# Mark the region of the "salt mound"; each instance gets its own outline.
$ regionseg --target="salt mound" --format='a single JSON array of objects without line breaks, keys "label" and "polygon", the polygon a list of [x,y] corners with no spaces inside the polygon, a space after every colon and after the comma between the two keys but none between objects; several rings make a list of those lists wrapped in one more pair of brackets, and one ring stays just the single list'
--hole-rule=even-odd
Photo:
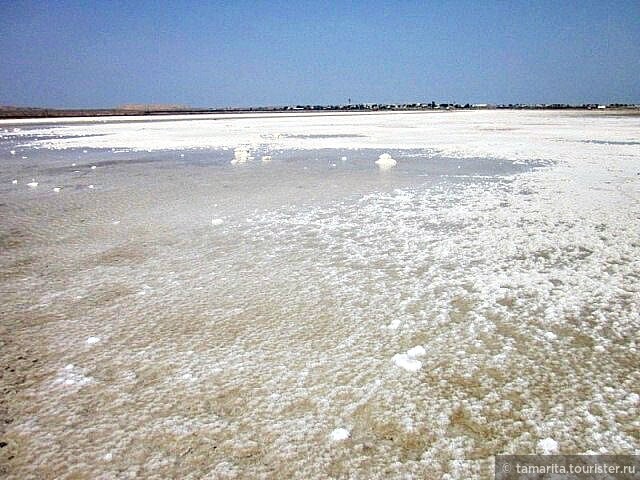
[{"label": "salt mound", "polygon": [[337,428],[331,432],[330,437],[332,441],[342,441],[346,440],[350,437],[350,433],[347,429],[343,428]]},{"label": "salt mound", "polygon": [[64,368],[54,382],[57,385],[62,385],[66,387],[74,387],[78,388],[86,385],[93,382],[93,378],[91,377],[85,376],[79,368],[72,364],[67,364]]},{"label": "salt mound", "polygon": [[539,441],[537,445],[538,449],[542,451],[544,455],[553,454],[558,452],[558,444],[553,438],[548,437],[544,439]]},{"label": "salt mound", "polygon": [[215,218],[217,219],[212,219],[211,224],[214,226],[218,226],[223,224],[224,222],[225,221],[221,218]]},{"label": "salt mound", "polygon": [[425,356],[427,352],[423,347],[419,345],[407,350],[407,352],[403,354],[395,354],[392,360],[396,366],[404,369],[410,372],[415,372],[422,367],[422,362],[415,358]]},{"label": "salt mound", "polygon": [[426,355],[426,350],[421,346],[417,346],[412,348],[407,351],[407,355],[412,358],[424,356]]},{"label": "salt mound", "polygon": [[249,157],[249,152],[248,148],[244,147],[237,147],[234,151],[234,157],[231,161],[232,164],[236,164],[245,163],[248,161]]},{"label": "salt mound", "polygon": [[399,328],[401,324],[401,322],[399,319],[395,319],[385,328],[387,328],[391,330],[395,330]]},{"label": "salt mound", "polygon": [[35,181],[35,179],[32,179],[32,182],[31,182],[26,185],[32,188],[36,188],[38,186],[38,182]]},{"label": "salt mound", "polygon": [[392,360],[396,366],[401,368],[409,372],[415,372],[419,370],[422,366],[422,362],[416,360],[407,354],[397,354],[393,356]]},{"label": "salt mound", "polygon": [[397,165],[397,161],[391,157],[388,153],[384,153],[380,155],[378,159],[375,163],[380,169],[384,170],[389,169],[396,166]]}]

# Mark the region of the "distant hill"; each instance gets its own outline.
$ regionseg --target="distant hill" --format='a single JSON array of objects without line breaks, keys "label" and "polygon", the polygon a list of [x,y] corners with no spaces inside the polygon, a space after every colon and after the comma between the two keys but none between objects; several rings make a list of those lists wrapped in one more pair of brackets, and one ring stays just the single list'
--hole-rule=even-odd
[{"label": "distant hill", "polygon": [[124,104],[115,108],[118,110],[130,111],[133,110],[138,112],[143,111],[152,112],[163,111],[178,111],[191,110],[191,107],[185,105],[175,104]]},{"label": "distant hill", "polygon": [[0,118],[14,118],[18,119],[23,118],[43,118],[96,116],[146,115],[180,113],[201,113],[208,110],[196,109],[192,109],[186,106],[182,105],[142,104],[126,104],[115,108],[99,109],[65,109],[45,108],[27,107],[0,105]]}]

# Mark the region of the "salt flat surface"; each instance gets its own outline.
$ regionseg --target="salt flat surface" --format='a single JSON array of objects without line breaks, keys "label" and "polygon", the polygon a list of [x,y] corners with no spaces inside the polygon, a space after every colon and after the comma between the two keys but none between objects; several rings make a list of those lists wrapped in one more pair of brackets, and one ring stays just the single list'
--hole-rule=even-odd
[{"label": "salt flat surface", "polygon": [[[640,357],[640,117],[568,112],[481,112],[316,116],[247,116],[105,122],[0,123],[0,259],[2,388],[0,470],[8,478],[415,478],[492,479],[495,453],[640,453]],[[385,154],[397,164],[382,170],[375,162]]]}]

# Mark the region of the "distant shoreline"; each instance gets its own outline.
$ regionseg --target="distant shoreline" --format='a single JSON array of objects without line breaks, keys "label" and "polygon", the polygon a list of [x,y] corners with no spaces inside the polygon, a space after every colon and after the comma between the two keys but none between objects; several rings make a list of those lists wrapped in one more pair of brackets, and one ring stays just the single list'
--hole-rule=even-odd
[{"label": "distant shoreline", "polygon": [[472,105],[442,104],[436,106],[417,104],[408,105],[376,105],[372,107],[367,105],[333,106],[264,107],[205,109],[124,109],[120,108],[106,109],[58,109],[0,106],[0,119],[7,120],[85,117],[91,118],[100,117],[138,117],[142,116],[157,117],[176,115],[266,114],[272,113],[303,114],[366,113],[414,112],[472,111],[483,110],[561,110],[596,111],[600,113],[629,114],[640,114],[640,106],[614,104],[603,107],[596,104],[580,105],[570,105],[558,104],[542,105],[476,106]]}]

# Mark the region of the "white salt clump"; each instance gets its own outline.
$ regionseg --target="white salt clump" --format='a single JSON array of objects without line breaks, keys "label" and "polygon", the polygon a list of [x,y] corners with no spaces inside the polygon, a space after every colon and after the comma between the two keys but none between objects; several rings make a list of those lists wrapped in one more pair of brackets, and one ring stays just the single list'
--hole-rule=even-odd
[{"label": "white salt clump", "polygon": [[397,161],[391,157],[388,153],[384,153],[379,156],[379,158],[375,163],[380,169],[384,170],[389,169],[396,166],[397,165]]},{"label": "white salt clump", "polygon": [[558,444],[553,438],[548,437],[544,439],[539,441],[537,445],[538,449],[542,451],[544,455],[553,454],[558,452]]},{"label": "white salt clump", "polygon": [[416,346],[406,351],[408,352],[404,354],[396,354],[392,359],[395,365],[406,370],[410,372],[415,372],[422,367],[422,362],[416,359],[416,357],[421,357],[426,355],[426,350],[421,346]]},{"label": "white salt clump", "polygon": [[61,190],[61,188],[59,187],[54,187],[53,190],[54,192],[59,193]]},{"label": "white salt clump", "polygon": [[347,157],[346,156],[342,156],[341,159],[343,161],[347,161]]},{"label": "white salt clump", "polygon": [[38,186],[38,182],[35,181],[35,179],[32,179],[32,182],[28,183],[27,186],[30,186],[28,187],[34,188]]},{"label": "white salt clump", "polygon": [[112,453],[108,453],[103,456],[103,460],[106,462],[111,462],[113,459],[113,455]]},{"label": "white salt clump", "polygon": [[88,185],[89,190],[90,189],[94,189],[94,185],[93,184],[89,184],[91,185]]},{"label": "white salt clump", "polygon": [[272,158],[272,156],[268,155],[264,155],[266,156],[262,156],[262,161],[263,163],[267,163],[271,162]]},{"label": "white salt clump", "polygon": [[211,224],[214,226],[218,226],[223,224],[224,222],[225,221],[221,218],[211,219]]},{"label": "white salt clump", "polygon": [[91,345],[95,344],[101,341],[99,337],[90,336],[92,337],[88,337],[86,341],[86,344]]},{"label": "white salt clump", "polygon": [[72,163],[72,165],[70,166],[75,167],[76,165],[76,163]]},{"label": "white salt clump", "polygon": [[594,350],[599,353],[603,353],[605,351],[605,347],[601,345],[598,345],[594,347]]},{"label": "white salt clump", "polygon": [[399,319],[395,319],[386,327],[391,330],[395,330],[399,328],[401,324],[401,322]]},{"label": "white salt clump", "polygon": [[245,163],[248,161],[249,157],[249,150],[245,147],[237,147],[234,151],[234,157],[231,161],[232,164],[240,164]]},{"label": "white salt clump", "polygon": [[347,440],[350,436],[350,431],[344,428],[337,428],[331,432],[330,437],[332,441],[342,441]]},{"label": "white salt clump", "polygon": [[392,360],[396,366],[405,370],[412,373],[418,371],[422,366],[422,362],[419,361],[406,354],[397,354],[393,356]]},{"label": "white salt clump", "polygon": [[628,401],[633,404],[637,404],[640,403],[640,395],[639,395],[635,393],[631,393],[626,397],[627,401]]},{"label": "white salt clump", "polygon": [[552,332],[546,332],[545,331],[544,336],[547,340],[552,341],[556,339],[558,337]]},{"label": "white salt clump", "polygon": [[421,346],[415,346],[407,351],[407,355],[412,358],[424,356],[426,355],[426,350]]},{"label": "white salt clump", "polygon": [[117,225],[121,223],[120,222],[119,220],[116,220],[112,222],[113,225]]},{"label": "white salt clump", "polygon": [[182,152],[180,155],[181,158],[184,158],[185,156]]},{"label": "white salt clump", "polygon": [[92,165],[91,168],[93,170],[97,168],[95,165]]},{"label": "white salt clump", "polygon": [[16,179],[12,180],[12,184],[14,184],[14,185],[18,183],[18,181],[19,180]]},{"label": "white salt clump", "polygon": [[222,461],[216,465],[214,469],[209,473],[209,478],[222,479],[234,479],[239,478],[239,468],[234,463],[227,461]]},{"label": "white salt clump", "polygon": [[11,150],[10,153],[11,155],[15,155],[16,153],[16,151],[15,150]]},{"label": "white salt clump", "polygon": [[67,386],[74,386],[81,387],[93,381],[93,379],[84,375],[79,371],[76,368],[73,364],[67,364],[61,374],[55,381],[56,384],[61,384]]}]

